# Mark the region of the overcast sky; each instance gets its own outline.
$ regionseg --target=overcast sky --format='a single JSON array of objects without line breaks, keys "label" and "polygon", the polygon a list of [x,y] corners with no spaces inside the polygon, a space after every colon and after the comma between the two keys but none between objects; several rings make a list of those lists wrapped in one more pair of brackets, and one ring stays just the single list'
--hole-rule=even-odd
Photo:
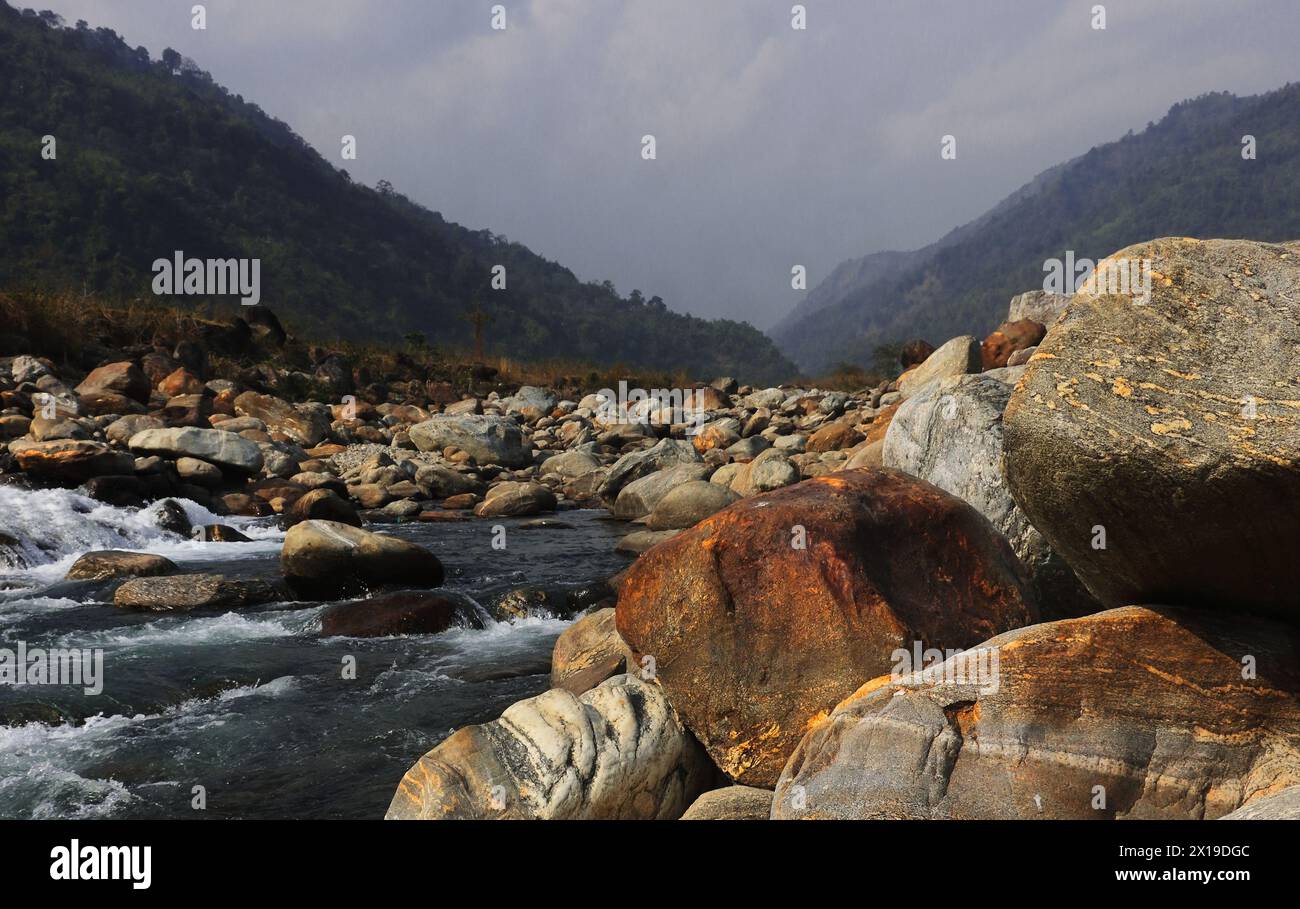
[{"label": "overcast sky", "polygon": [[[807,29],[792,29],[790,0],[500,0],[507,12],[505,31],[491,29],[492,0],[208,0],[206,31],[191,28],[191,0],[47,0],[35,6],[112,29],[157,57],[167,45],[192,58],[220,83],[278,117],[362,183],[386,178],[409,197],[470,228],[489,228],[573,269],[582,279],[612,279],[624,295],[635,287],[685,312],[746,319],[766,329],[802,297],[789,286],[792,265],[807,266],[810,289],[841,260],[881,249],[915,249],[978,215],[1045,168],[1159,119],[1172,103],[1213,89],[1252,95],[1300,78],[1300,0],[1110,0],[1104,30],[1093,30],[1093,0],[807,0]],[[358,160],[340,160],[342,135],[357,136]],[[957,137],[957,160],[940,159],[943,135]],[[644,134],[656,136],[657,160],[641,159]]]}]

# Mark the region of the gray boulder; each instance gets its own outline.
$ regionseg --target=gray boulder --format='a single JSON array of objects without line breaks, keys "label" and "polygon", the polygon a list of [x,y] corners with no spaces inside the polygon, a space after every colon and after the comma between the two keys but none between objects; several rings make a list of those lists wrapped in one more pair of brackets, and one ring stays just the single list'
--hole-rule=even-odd
[{"label": "gray boulder", "polygon": [[644,476],[623,487],[615,501],[613,510],[614,516],[624,520],[634,520],[649,514],[662,499],[673,489],[683,484],[708,478],[713,469],[703,463],[686,463],[666,468]]},{"label": "gray boulder", "polygon": [[248,473],[256,473],[262,469],[264,462],[262,451],[256,443],[237,435],[219,430],[184,427],[178,428],[146,429],[130,437],[128,447],[135,452],[145,454],[157,454],[172,457],[190,457]]},{"label": "gray boulder", "polygon": [[982,368],[982,358],[980,342],[972,336],[967,335],[951,339],[929,355],[926,360],[900,378],[898,389],[904,399],[915,395],[930,382],[947,377],[980,372]]},{"label": "gray boulder", "polygon": [[531,449],[524,439],[519,425],[512,419],[496,415],[461,414],[457,415],[438,414],[424,422],[411,426],[409,430],[410,439],[420,451],[441,451],[448,447],[454,447],[466,452],[481,464],[495,464],[515,469],[531,463]]},{"label": "gray boulder", "polygon": [[613,504],[624,487],[634,481],[657,471],[681,464],[699,463],[702,459],[690,441],[683,440],[664,439],[651,448],[628,453],[617,460],[598,489],[599,496],[608,504]]},{"label": "gray boulder", "polygon": [[669,530],[690,527],[741,498],[736,493],[719,485],[703,480],[695,480],[677,486],[667,493],[658,503],[650,514],[647,525],[651,530]]},{"label": "gray boulder", "polygon": [[[1041,343],[1005,410],[1006,481],[1012,498],[1104,606],[1159,601],[1300,617],[1300,460],[1300,292],[1300,256],[1295,247],[1247,241],[1174,238],[1134,245],[1103,260]],[[1103,293],[1134,263],[1148,263],[1154,275],[1149,300],[1131,293]]]}]

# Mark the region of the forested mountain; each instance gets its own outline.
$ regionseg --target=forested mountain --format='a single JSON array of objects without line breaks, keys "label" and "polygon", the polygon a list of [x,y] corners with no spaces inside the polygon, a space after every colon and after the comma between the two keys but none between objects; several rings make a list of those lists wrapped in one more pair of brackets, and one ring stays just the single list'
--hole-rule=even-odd
[{"label": "forested mountain", "polygon": [[[919,337],[937,344],[961,333],[986,334],[1002,320],[1011,296],[1043,285],[1043,262],[1073,250],[1078,258],[1099,259],[1132,243],[1161,236],[1287,240],[1300,238],[1300,207],[1296,203],[1300,174],[1300,84],[1290,84],[1272,93],[1243,98],[1220,92],[1175,104],[1161,121],[1044,172],[980,218],[916,252],[878,254],[842,264],[771,334],[804,370],[817,371],[837,362],[871,363],[879,346]],[[1243,136],[1255,137],[1256,158],[1242,157]]]},{"label": "forested mountain", "polygon": [[[63,25],[55,14],[16,10],[0,0],[0,285],[84,289],[122,298],[151,293],[151,264],[177,250],[198,258],[258,258],[261,263],[262,303],[321,335],[396,340],[416,331],[438,346],[472,347],[475,330],[469,315],[482,308],[487,352],[527,359],[558,358],[686,371],[702,378],[727,372],[753,382],[785,379],[795,370],[768,338],[745,322],[707,321],[670,311],[661,299],[634,291],[622,298],[611,283],[580,282],[571,271],[487,230],[470,230],[416,204],[382,181],[374,190],[354,183],[281,122],[214,82],[211,76],[169,48],[155,60],[144,47],[131,48],[111,29]],[[497,263],[506,266],[506,290],[489,289],[490,271]],[[55,137],[54,160],[42,156],[44,136]],[[230,308],[230,297],[195,301]]]}]

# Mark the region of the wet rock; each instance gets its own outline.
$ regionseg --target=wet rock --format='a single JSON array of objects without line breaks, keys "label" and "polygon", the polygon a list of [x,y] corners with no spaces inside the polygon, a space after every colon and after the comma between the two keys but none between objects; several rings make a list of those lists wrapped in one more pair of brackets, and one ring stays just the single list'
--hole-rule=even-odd
[{"label": "wet rock", "polygon": [[1295,630],[1270,620],[1167,607],[1125,607],[1080,618],[1035,625],[1009,632],[919,672],[876,678],[838,705],[829,717],[813,724],[783,772],[774,801],[773,818],[1212,819],[1232,811],[1253,798],[1300,782],[1300,651]]},{"label": "wet rock", "polygon": [[362,522],[355,506],[335,493],[332,489],[318,488],[305,493],[294,501],[285,516],[286,521],[293,525],[304,521],[321,520],[346,524],[359,528]]},{"label": "wet rock", "polygon": [[405,635],[435,634],[457,625],[482,626],[474,612],[462,599],[444,592],[398,591],[366,599],[337,604],[328,608],[321,616],[323,636],[374,637]]},{"label": "wet rock", "polygon": [[130,576],[140,577],[165,575],[178,571],[177,566],[167,558],[155,554],[112,550],[102,550],[85,553],[75,561],[65,576],[65,580],[103,580],[117,577]]},{"label": "wet rock", "polygon": [[352,592],[362,593],[385,585],[433,588],[441,586],[443,579],[443,565],[431,552],[413,543],[370,532],[345,524],[322,520],[307,520],[289,529],[281,553],[281,569],[287,582],[301,596],[318,599],[333,598]]},{"label": "wet rock", "polygon": [[499,484],[490,489],[484,501],[474,508],[474,513],[480,517],[520,516],[537,514],[542,512],[555,510],[557,502],[555,495],[548,487],[537,483],[520,483],[508,482]]},{"label": "wet rock", "polygon": [[403,778],[385,816],[389,819],[672,819],[678,817],[712,779],[713,769],[700,747],[684,729],[660,687],[632,676],[621,674],[579,697],[559,688],[510,706],[498,721],[459,730],[417,762]]},{"label": "wet rock", "polygon": [[156,612],[182,612],[196,610],[236,610],[286,598],[286,592],[280,585],[260,580],[232,579],[214,574],[187,574],[157,577],[137,577],[127,581],[117,588],[113,604],[119,608]]},{"label": "wet rock", "polygon": [[1021,566],[1004,539],[969,505],[929,484],[895,471],[864,470],[835,473],[737,503],[646,553],[631,566],[620,589],[616,625],[635,652],[653,656],[659,680],[688,725],[731,779],[750,785],[772,786],[810,719],[829,710],[865,680],[890,669],[896,650],[922,640],[926,647],[968,647],[996,633],[1034,621],[1037,616]]}]

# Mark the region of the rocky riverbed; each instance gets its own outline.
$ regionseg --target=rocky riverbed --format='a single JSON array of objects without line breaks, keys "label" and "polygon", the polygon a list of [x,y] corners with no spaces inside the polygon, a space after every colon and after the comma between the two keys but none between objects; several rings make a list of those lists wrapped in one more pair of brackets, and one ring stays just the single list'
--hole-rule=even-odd
[{"label": "rocky riverbed", "polygon": [[[57,815],[111,801],[141,805],[140,779],[184,793],[213,752],[247,754],[253,765],[221,779],[226,792],[279,779],[299,796],[237,796],[231,814],[380,815],[375,789],[387,789],[389,818],[1076,818],[1265,816],[1291,811],[1300,774],[1300,646],[1295,571],[1300,509],[1300,245],[1165,239],[1118,252],[1072,297],[1024,293],[991,335],[904,346],[898,377],[855,392],[749,387],[727,377],[662,394],[579,388],[465,388],[438,381],[363,385],[328,357],[319,366],[343,393],[337,401],[290,400],[268,372],[212,379],[192,350],[154,348],[73,376],[35,355],[0,359],[0,431],[6,439],[0,555],[9,565],[6,636],[90,647],[97,641],[232,634],[283,641],[258,647],[163,645],[133,671],[130,654],[106,668],[134,693],[69,705],[9,703],[0,761],[18,754],[16,795],[0,791],[0,812]],[[166,728],[169,745],[197,763],[169,763],[148,752],[105,763],[114,734],[137,721]],[[1106,273],[1138,259],[1158,278],[1147,300],[1107,292]],[[75,805],[58,795],[71,774],[109,794]],[[76,531],[37,518],[53,496],[82,520]],[[41,763],[62,741],[82,743],[81,763]],[[361,781],[366,803],[337,804],[344,778]],[[306,783],[327,749],[337,785]],[[350,680],[333,678],[356,651],[373,655]],[[460,674],[437,668],[455,652]],[[453,681],[410,683],[425,672]]]}]

